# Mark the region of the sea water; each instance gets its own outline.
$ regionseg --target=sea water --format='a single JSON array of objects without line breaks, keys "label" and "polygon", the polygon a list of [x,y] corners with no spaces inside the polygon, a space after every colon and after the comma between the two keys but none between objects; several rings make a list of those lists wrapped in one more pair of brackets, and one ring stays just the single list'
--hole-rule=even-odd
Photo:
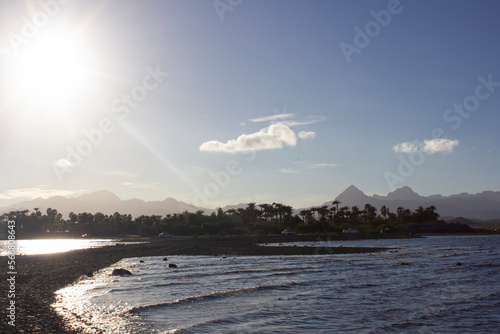
[{"label": "sea water", "polygon": [[[497,333],[500,328],[500,236],[435,236],[426,238],[346,241],[324,241],[312,243],[295,243],[297,247],[309,246],[322,247],[328,251],[336,247],[359,246],[394,247],[382,253],[298,256],[248,256],[226,257],[188,256],[156,257],[129,258],[99,272],[91,279],[82,280],[57,292],[57,303],[53,305],[71,326],[81,333],[334,333]],[[109,276],[113,268],[129,269],[134,275],[121,277]],[[170,263],[176,264],[178,268],[169,268]]]}]

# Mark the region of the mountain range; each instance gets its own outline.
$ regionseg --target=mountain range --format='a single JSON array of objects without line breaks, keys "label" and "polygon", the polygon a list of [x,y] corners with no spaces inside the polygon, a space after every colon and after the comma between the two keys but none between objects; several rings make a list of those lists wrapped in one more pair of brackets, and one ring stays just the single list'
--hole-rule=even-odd
[{"label": "mountain range", "polygon": [[[464,217],[472,219],[496,219],[500,218],[500,191],[495,192],[491,191],[485,191],[475,194],[462,193],[454,195],[446,196],[440,195],[422,196],[413,191],[410,187],[405,186],[387,194],[386,196],[376,195],[368,196],[354,186],[350,186],[334,199],[340,202],[339,206],[358,206],[361,210],[365,204],[370,204],[378,209],[385,204],[392,212],[396,211],[398,207],[403,207],[409,209],[414,210],[420,206],[424,207],[435,206],[438,213],[443,217],[449,218],[454,217]],[[322,204],[331,206],[332,201]]]},{"label": "mountain range", "polygon": [[0,214],[12,211],[23,210],[27,209],[31,211],[37,207],[43,214],[49,208],[55,209],[62,214],[64,218],[68,217],[70,212],[79,213],[85,212],[94,213],[99,212],[110,215],[116,212],[123,214],[130,214],[134,217],[142,215],[164,215],[176,213],[180,213],[185,211],[194,212],[201,210],[209,213],[215,210],[202,208],[179,201],[173,198],[167,198],[162,201],[145,201],[138,199],[121,200],[118,196],[108,191],[103,190],[73,198],[68,198],[60,196],[51,197],[46,199],[39,198],[14,204],[0,208]]},{"label": "mountain range", "polygon": [[[413,210],[420,206],[425,207],[433,205],[441,216],[446,218],[461,217],[472,219],[500,219],[500,192],[486,191],[475,194],[464,193],[447,196],[437,195],[421,196],[408,187],[403,187],[389,193],[385,196],[377,195],[367,195],[354,186],[350,186],[334,199],[323,204],[331,207],[334,200],[340,201],[339,206],[358,206],[361,210],[365,204],[370,204],[378,209],[385,204],[394,213],[399,206]],[[112,192],[103,190],[73,198],[58,196],[45,199],[39,198],[14,204],[0,208],[0,214],[12,211],[39,208],[40,212],[45,212],[47,208],[57,209],[66,219],[71,211],[77,213],[83,212],[111,214],[118,212],[124,214],[130,214],[134,217],[142,215],[165,215],[187,211],[194,212],[201,210],[206,214],[210,214],[216,210],[196,206],[179,201],[173,198],[167,198],[162,201],[145,201],[138,199],[122,200]],[[225,211],[232,208],[247,207],[246,202],[236,205],[228,205],[222,208]],[[301,210],[296,208],[296,212]]]}]

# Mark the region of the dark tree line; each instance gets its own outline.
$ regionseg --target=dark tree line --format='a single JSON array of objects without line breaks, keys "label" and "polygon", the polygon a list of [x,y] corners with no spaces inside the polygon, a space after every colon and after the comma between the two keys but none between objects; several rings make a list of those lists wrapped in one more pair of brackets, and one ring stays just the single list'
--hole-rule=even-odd
[{"label": "dark tree line", "polygon": [[15,220],[17,237],[24,238],[58,234],[76,236],[87,234],[93,236],[111,236],[132,234],[149,235],[157,235],[163,232],[175,235],[273,234],[279,233],[284,229],[293,229],[301,233],[312,233],[339,232],[348,227],[355,228],[363,233],[396,232],[401,231],[410,224],[427,224],[442,223],[434,206],[420,207],[413,211],[400,207],[393,213],[385,205],[378,209],[367,203],[362,209],[357,206],[347,207],[340,207],[340,202],[334,201],[331,206],[324,206],[301,210],[298,214],[294,214],[292,207],[280,203],[264,204],[249,203],[246,208],[231,209],[224,211],[220,208],[206,216],[203,211],[161,215],[142,215],[134,218],[129,214],[121,214],[117,212],[111,215],[100,213],[70,213],[68,219],[64,219],[62,214],[50,208],[43,214],[37,207],[33,210],[14,211],[3,215],[2,232],[7,223],[7,219]]}]

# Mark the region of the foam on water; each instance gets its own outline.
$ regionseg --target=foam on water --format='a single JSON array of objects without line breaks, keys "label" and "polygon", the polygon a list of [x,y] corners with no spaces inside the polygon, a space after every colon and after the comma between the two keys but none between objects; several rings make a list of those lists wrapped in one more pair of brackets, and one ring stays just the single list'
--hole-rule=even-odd
[{"label": "foam on water", "polygon": [[[342,246],[398,247],[397,251],[393,250],[384,253],[304,256],[237,257],[175,256],[164,262],[162,257],[149,257],[124,259],[110,268],[106,268],[90,279],[83,280],[59,291],[55,307],[75,329],[83,333],[107,332],[112,333],[260,333],[264,332],[297,333],[363,332],[368,333],[429,332],[451,333],[462,332],[490,332],[500,328],[500,289],[497,282],[500,278],[500,254],[498,246],[499,236],[475,236],[471,237],[437,237],[401,240],[367,240],[342,242]],[[130,270],[134,275],[125,277],[110,277],[111,270],[118,267]],[[178,268],[168,268],[168,262],[177,264]],[[319,247],[330,247],[326,242]]]}]

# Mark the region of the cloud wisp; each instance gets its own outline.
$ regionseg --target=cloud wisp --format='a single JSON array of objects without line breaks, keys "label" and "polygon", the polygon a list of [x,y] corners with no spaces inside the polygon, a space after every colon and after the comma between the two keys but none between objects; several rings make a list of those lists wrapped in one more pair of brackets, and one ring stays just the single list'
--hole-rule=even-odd
[{"label": "cloud wisp", "polygon": [[27,199],[29,200],[39,198],[47,198],[57,196],[65,196],[63,197],[73,196],[83,192],[83,190],[72,190],[54,189],[50,189],[39,187],[30,188],[10,189],[0,194],[0,199],[6,200],[17,199]]},{"label": "cloud wisp", "polygon": [[289,127],[282,123],[276,123],[264,128],[257,132],[250,134],[242,134],[236,139],[229,140],[225,143],[214,140],[202,143],[199,149],[200,151],[234,153],[260,150],[279,149],[283,148],[286,145],[292,147],[296,146],[297,140],[297,136]]},{"label": "cloud wisp", "polygon": [[320,163],[300,162],[294,162],[295,167],[293,168],[283,168],[279,171],[285,173],[299,173],[303,171],[310,170],[312,170],[324,168],[333,168],[342,166],[341,164],[329,163]]},{"label": "cloud wisp", "polygon": [[454,148],[458,146],[460,142],[457,140],[453,140],[441,138],[441,139],[424,140],[423,142],[416,142],[418,141],[410,142],[404,142],[393,146],[393,150],[398,153],[411,153],[419,151],[430,154],[439,153],[449,153],[453,152]]},{"label": "cloud wisp", "polygon": [[280,121],[284,119],[290,118],[294,118],[296,114],[292,113],[282,113],[278,114],[267,116],[257,118],[249,119],[250,121],[255,122],[271,122]]},{"label": "cloud wisp", "polygon": [[318,115],[320,116],[307,116],[304,121],[303,119],[302,121],[298,120],[289,120],[282,122],[288,126],[292,127],[293,126],[308,125],[325,121],[327,120],[327,117],[322,115]]},{"label": "cloud wisp", "polygon": [[296,113],[277,113],[277,114],[250,119],[248,121],[255,122],[269,122],[272,124],[281,123],[286,125],[290,127],[304,125],[308,125],[325,121],[327,120],[327,117],[323,115],[307,115],[304,119],[300,120],[295,119],[297,115]]},{"label": "cloud wisp", "polygon": [[316,133],[311,131],[301,131],[298,133],[298,137],[301,139],[307,140],[308,139],[314,139],[316,137]]}]

